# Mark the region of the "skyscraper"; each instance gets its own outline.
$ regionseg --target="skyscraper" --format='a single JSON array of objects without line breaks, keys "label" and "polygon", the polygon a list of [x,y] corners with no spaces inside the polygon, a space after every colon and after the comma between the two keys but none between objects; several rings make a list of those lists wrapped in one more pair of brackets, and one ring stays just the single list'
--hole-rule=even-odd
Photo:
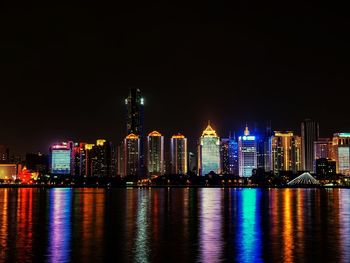
[{"label": "skyscraper", "polygon": [[126,136],[132,134],[139,136],[140,144],[139,156],[140,160],[140,171],[143,175],[145,169],[144,168],[145,159],[144,156],[144,142],[145,138],[144,131],[144,99],[141,95],[140,89],[136,88],[131,88],[128,96],[125,100],[127,116],[126,117]]},{"label": "skyscraper", "polygon": [[274,136],[271,136],[270,142],[271,156],[270,160],[272,161],[270,166],[275,174],[277,174],[282,171],[292,171],[295,173],[298,171],[302,170],[301,161],[301,139],[299,136],[295,136],[291,131],[284,132],[276,131],[275,132]]},{"label": "skyscraper", "polygon": [[187,174],[188,168],[187,139],[184,135],[180,134],[177,134],[172,136],[170,144],[171,152],[171,173],[174,174]]},{"label": "skyscraper", "polygon": [[222,174],[230,174],[230,138],[223,138],[222,137],[220,146],[221,158],[221,162]]},{"label": "skyscraper", "polygon": [[329,159],[332,157],[332,139],[330,138],[319,138],[318,140],[314,142],[314,161],[315,161],[322,158]]},{"label": "skyscraper", "polygon": [[244,132],[244,136],[240,136],[238,139],[239,155],[239,176],[244,177],[249,177],[252,175],[252,171],[257,168],[257,140],[256,136],[250,135],[250,131],[249,130],[247,126]]},{"label": "skyscraper", "polygon": [[207,128],[204,130],[200,139],[199,150],[198,149],[199,155],[199,175],[203,176],[209,174],[210,172],[214,172],[220,175],[221,171],[220,148],[220,139],[217,135],[216,131],[208,124]]},{"label": "skyscraper", "polygon": [[235,136],[233,137],[230,136],[229,141],[229,173],[234,175],[238,175],[239,173],[239,163],[238,159],[239,153],[238,148],[239,150],[238,143]]},{"label": "skyscraper", "polygon": [[312,172],[314,169],[314,142],[318,140],[319,136],[319,124],[313,120],[307,119],[301,123],[302,150],[302,158],[303,170],[310,171]]},{"label": "skyscraper", "polygon": [[72,159],[72,143],[68,142],[64,142],[56,144],[55,144],[50,147],[50,171],[52,175],[71,175],[73,169],[72,164],[73,164]]},{"label": "skyscraper", "polygon": [[334,151],[333,152],[333,158],[336,162],[336,169],[337,173],[341,173],[341,174],[349,176],[350,174],[350,133],[335,133],[333,136],[333,143],[332,141]]},{"label": "skyscraper", "polygon": [[147,137],[147,168],[148,176],[150,177],[154,176],[163,175],[164,173],[164,138],[159,132],[155,131],[152,131]]},{"label": "skyscraper", "polygon": [[125,175],[138,176],[140,172],[140,140],[138,135],[133,134],[129,134],[125,139],[124,141],[125,149],[125,159],[124,157],[125,166],[124,164],[125,170]]},{"label": "skyscraper", "polygon": [[103,139],[100,139],[96,141],[96,145],[94,147],[93,145],[91,163],[92,170],[92,174],[93,176],[104,177],[110,176],[111,156],[111,143]]},{"label": "skyscraper", "polygon": [[135,88],[131,88],[130,91],[129,95],[126,99],[125,101],[127,112],[126,131],[127,135],[131,134],[135,134],[139,136],[143,136],[144,108],[144,99],[142,98],[140,89]]}]

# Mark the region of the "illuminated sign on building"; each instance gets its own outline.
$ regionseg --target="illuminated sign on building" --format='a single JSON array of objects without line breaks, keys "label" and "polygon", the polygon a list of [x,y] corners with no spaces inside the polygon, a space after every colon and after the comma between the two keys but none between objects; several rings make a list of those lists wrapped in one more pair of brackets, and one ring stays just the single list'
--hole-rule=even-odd
[{"label": "illuminated sign on building", "polygon": [[71,173],[71,149],[69,144],[64,142],[65,143],[57,144],[51,146],[51,172],[52,174],[61,175],[67,175]]}]

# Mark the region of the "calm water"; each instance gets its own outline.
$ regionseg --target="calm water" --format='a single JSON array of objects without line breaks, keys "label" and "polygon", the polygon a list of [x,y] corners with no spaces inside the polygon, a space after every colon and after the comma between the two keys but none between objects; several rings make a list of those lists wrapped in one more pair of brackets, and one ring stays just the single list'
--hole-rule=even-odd
[{"label": "calm water", "polygon": [[162,189],[27,189],[0,189],[0,262],[107,262],[111,261],[128,262],[350,262],[350,189],[325,190],[321,189],[222,189],[218,188],[186,189],[167,189]]}]

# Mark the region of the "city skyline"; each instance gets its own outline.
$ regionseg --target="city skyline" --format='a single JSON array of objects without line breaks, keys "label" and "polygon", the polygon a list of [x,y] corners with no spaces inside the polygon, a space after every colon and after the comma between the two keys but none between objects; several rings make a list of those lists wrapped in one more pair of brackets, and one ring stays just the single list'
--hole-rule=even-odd
[{"label": "city skyline", "polygon": [[212,120],[218,133],[223,135],[244,129],[246,121],[252,127],[255,120],[263,127],[270,119],[276,130],[292,130],[299,133],[300,121],[308,118],[316,120],[321,124],[321,137],[330,137],[334,132],[350,130],[350,124],[342,118],[348,110],[349,65],[350,55],[346,39],[349,19],[342,7],[304,2],[287,3],[259,3],[255,6],[244,2],[240,3],[173,3],[164,2],[154,6],[135,6],[126,2],[116,9],[112,6],[86,3],[84,11],[65,3],[50,3],[41,9],[34,9],[29,12],[24,8],[4,9],[2,15],[3,43],[1,50],[3,57],[0,67],[0,81],[2,101],[2,120],[0,132],[0,144],[8,144],[16,153],[47,151],[47,145],[69,138],[90,142],[99,137],[114,141],[123,140],[125,114],[124,103],[130,87],[141,88],[145,101],[145,131],[158,130],[167,137],[179,131],[190,138],[197,138],[208,119]]}]

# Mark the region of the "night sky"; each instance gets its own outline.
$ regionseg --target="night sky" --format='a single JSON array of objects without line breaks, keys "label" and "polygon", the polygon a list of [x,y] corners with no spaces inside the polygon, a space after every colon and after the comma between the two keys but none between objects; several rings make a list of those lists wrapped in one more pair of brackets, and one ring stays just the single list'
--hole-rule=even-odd
[{"label": "night sky", "polygon": [[22,154],[26,152],[39,151],[47,152],[50,143],[61,140],[87,141],[92,142],[99,138],[105,138],[117,143],[125,133],[125,118],[124,100],[130,87],[139,87],[143,92],[146,103],[145,120],[146,132],[156,129],[168,136],[176,132],[183,132],[192,142],[192,147],[209,119],[222,137],[226,136],[230,130],[240,132],[246,123],[263,128],[270,119],[274,130],[293,130],[300,134],[300,121],[308,117],[320,121],[321,136],[330,136],[333,132],[350,131],[349,114],[349,35],[350,21],[347,8],[329,2],[324,4],[314,1],[256,1],[164,1],[115,1],[111,3],[100,1],[81,1],[75,4],[61,1],[50,1],[42,6],[7,6],[0,4],[0,63],[1,111],[0,144],[7,144],[13,152]]}]

